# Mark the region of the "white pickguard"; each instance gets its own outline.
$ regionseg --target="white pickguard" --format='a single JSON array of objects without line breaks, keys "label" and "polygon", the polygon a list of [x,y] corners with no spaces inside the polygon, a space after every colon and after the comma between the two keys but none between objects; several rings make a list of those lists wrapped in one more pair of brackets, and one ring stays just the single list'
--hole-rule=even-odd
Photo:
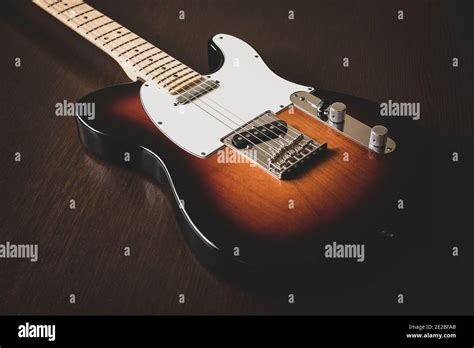
[{"label": "white pickguard", "polygon": [[176,97],[169,94],[153,81],[148,81],[142,85],[140,92],[142,104],[148,115],[159,129],[177,145],[192,154],[199,157],[206,157],[216,151],[223,146],[221,139],[246,123],[267,111],[276,112],[290,104],[290,95],[294,92],[306,90],[312,90],[312,88],[287,81],[276,75],[268,68],[259,55],[252,47],[243,41],[230,35],[220,34],[213,37],[214,44],[222,51],[224,58],[224,64],[218,71],[210,75],[210,79],[220,81],[220,86],[188,104],[175,106]]}]

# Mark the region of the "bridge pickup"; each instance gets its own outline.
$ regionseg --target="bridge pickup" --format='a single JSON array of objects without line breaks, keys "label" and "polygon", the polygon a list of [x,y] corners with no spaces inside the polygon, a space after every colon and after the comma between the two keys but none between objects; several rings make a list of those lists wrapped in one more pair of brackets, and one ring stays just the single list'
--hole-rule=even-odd
[{"label": "bridge pickup", "polygon": [[[222,139],[223,143],[250,160],[271,175],[281,180],[291,179],[297,172],[301,172],[304,168],[312,165],[313,159],[319,158],[326,149],[326,143],[319,143],[285,122],[281,120],[271,111],[267,111],[241,127]],[[268,135],[262,130],[267,129]],[[260,132],[264,134],[257,134]]]},{"label": "bridge pickup", "polygon": [[249,146],[255,145],[269,140],[274,139],[280,136],[285,135],[288,129],[286,122],[281,120],[277,120],[260,126],[255,126],[251,129],[235,134],[232,138],[232,144],[238,149],[243,149]]}]

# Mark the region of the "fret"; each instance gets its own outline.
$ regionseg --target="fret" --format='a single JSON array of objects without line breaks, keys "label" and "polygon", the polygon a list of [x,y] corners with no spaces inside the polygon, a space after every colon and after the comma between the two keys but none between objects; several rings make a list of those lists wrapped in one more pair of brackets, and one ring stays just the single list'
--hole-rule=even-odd
[{"label": "fret", "polygon": [[[91,24],[89,24],[83,28],[87,32],[91,31],[92,35],[95,37],[109,30],[117,25],[117,23],[109,18],[105,16],[102,17],[97,19]],[[100,14],[97,12],[96,10],[97,14]],[[86,19],[88,18],[83,18]]]},{"label": "fret", "polygon": [[[177,64],[167,67],[164,68],[166,69],[162,69],[162,71],[155,75],[152,79],[157,79],[155,78],[160,77],[165,74],[169,74],[171,70],[179,66],[181,63],[178,62]],[[168,78],[170,76],[168,75],[164,75],[167,76],[166,78],[162,80],[159,80],[156,82],[160,83],[164,80]]]},{"label": "fret", "polygon": [[118,55],[119,57],[127,53],[132,50],[137,49],[137,48],[142,46],[146,44],[150,44],[148,42],[144,42],[139,44],[135,46],[134,46],[127,50],[123,52]]},{"label": "fret", "polygon": [[160,65],[159,65],[155,67],[151,70],[147,72],[145,71],[147,75],[152,73],[162,67],[164,67],[162,66],[168,63],[162,64],[161,65],[162,61],[165,59],[169,58],[171,59],[170,62],[174,61],[174,58],[173,58],[166,54],[164,54],[164,56],[154,60],[152,63],[144,67],[139,69],[139,71],[144,70],[145,70],[145,68],[151,67],[156,64],[159,63],[160,63]]},{"label": "fret", "polygon": [[[176,60],[170,56],[171,60],[154,68],[154,69],[146,73],[146,75],[150,75],[154,72],[161,68],[162,70],[166,70],[167,69],[165,65],[170,63]],[[157,76],[152,77],[152,79],[153,79],[160,75],[155,75]],[[167,57],[163,58],[164,59]]]},{"label": "fret", "polygon": [[[92,9],[91,9],[86,11],[69,18],[67,21],[70,22],[68,21],[75,20],[77,18],[87,14],[96,10]],[[88,17],[84,18],[87,19],[87,18]]]},{"label": "fret", "polygon": [[151,47],[144,49],[143,49],[137,53],[136,53],[130,57],[128,57],[129,60],[133,60],[134,58],[139,56],[145,53],[150,51],[151,50],[156,49],[160,52],[154,53],[157,54],[161,52],[156,46],[151,45]]},{"label": "fret", "polygon": [[118,31],[117,34],[118,34],[122,33],[118,30],[123,29],[125,28],[121,26],[119,26],[102,34],[94,38],[94,40],[100,39],[100,38],[110,34],[116,31]]},{"label": "fret", "polygon": [[[126,45],[134,41],[139,39],[144,40],[138,36],[134,38],[129,40],[124,43],[118,45],[111,49],[111,52],[115,51],[116,49]],[[148,43],[146,42],[142,43],[144,44]]]},{"label": "fret", "polygon": [[161,51],[155,55],[163,54],[164,56],[157,59],[152,59],[154,60],[150,63],[140,68],[138,71],[141,71],[159,62],[163,59],[164,59],[169,56],[168,55]]},{"label": "fret", "polygon": [[104,24],[98,26],[92,29],[85,33],[88,34],[89,34],[93,32],[94,31],[111,24],[115,23],[116,22],[112,20]]},{"label": "fret", "polygon": [[[123,37],[134,33],[131,32],[126,32],[128,33],[122,34],[121,35],[110,40],[103,44],[103,46],[107,45]],[[108,37],[104,37],[104,40],[107,40]]]},{"label": "fret", "polygon": [[84,5],[87,5],[84,3],[79,3],[77,4],[76,4],[59,12],[56,14],[60,15],[77,7]]},{"label": "fret", "polygon": [[193,84],[199,83],[205,79],[201,76],[197,72],[196,75],[180,83],[179,85],[172,88],[168,88],[168,91],[173,95],[185,93],[187,91],[194,88]]},{"label": "fret", "polygon": [[81,0],[33,0],[33,2],[73,30],[104,51],[117,61],[131,79],[154,80],[170,93],[174,94],[198,80],[202,79],[202,76],[189,67],[170,56],[152,44],[130,31]]},{"label": "fret", "polygon": [[174,90],[177,86],[178,87],[184,83],[197,77],[201,77],[201,75],[200,75],[193,70],[192,70],[187,73],[182,75],[179,79],[171,83],[164,87],[169,87],[170,90]]},{"label": "fret", "polygon": [[49,8],[58,4],[62,2],[62,0],[58,0],[53,3],[48,5],[47,7]]},{"label": "fret", "polygon": [[99,15],[99,16],[89,20],[83,23],[76,27],[79,28],[80,28],[85,25],[98,19],[103,18],[106,16],[104,15]]},{"label": "fret", "polygon": [[[149,55],[144,58],[143,57],[140,61],[136,62],[132,65],[133,67],[137,65],[146,60],[150,59],[152,57],[157,55],[159,53],[154,53],[150,55]],[[145,53],[145,51],[141,53],[141,54]]]},{"label": "fret", "polygon": [[[165,87],[171,83],[173,83],[175,80],[180,78],[182,76],[179,74],[187,69],[189,69],[188,67],[183,65],[184,64],[180,64],[180,69],[179,69],[176,71],[170,71],[170,76],[167,77],[159,81],[161,84],[162,82],[164,87]],[[165,83],[163,83],[163,82],[167,80],[172,77],[175,77],[172,80]],[[182,67],[183,66],[185,67]]]},{"label": "fret", "polygon": [[[123,54],[127,61],[131,61],[136,57],[152,49],[159,49],[157,48],[147,41],[145,41],[131,47],[127,48],[127,50],[121,53],[119,56],[120,58]],[[147,45],[149,45],[152,47],[147,47]]]},{"label": "fret", "polygon": [[163,85],[163,88],[166,88],[171,85],[175,83],[180,80],[185,75],[187,75],[187,73],[179,74],[182,73],[184,71],[188,70],[188,67],[183,67],[185,68],[182,68],[177,71],[170,76],[158,82],[159,83]]},{"label": "fret", "polygon": [[[193,71],[179,75],[179,73],[180,73],[191,68],[184,66],[186,67],[182,68],[171,75],[175,78],[163,84],[163,87],[167,87],[172,84],[181,79],[186,75],[193,72]],[[169,77],[161,81],[158,82],[163,82],[167,79],[169,78]]]},{"label": "fret", "polygon": [[157,76],[161,76],[160,77],[165,74],[167,74],[165,77],[160,80],[156,81],[160,84],[161,84],[165,81],[171,77],[178,77],[174,75],[180,70],[174,70],[179,67],[182,66],[182,63],[178,62],[178,63],[168,68],[166,68],[168,69]]}]

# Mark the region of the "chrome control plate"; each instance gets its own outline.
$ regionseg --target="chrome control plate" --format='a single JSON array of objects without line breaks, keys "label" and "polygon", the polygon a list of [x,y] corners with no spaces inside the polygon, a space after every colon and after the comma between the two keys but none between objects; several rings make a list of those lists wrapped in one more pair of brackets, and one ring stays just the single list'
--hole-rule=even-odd
[{"label": "chrome control plate", "polygon": [[294,106],[321,122],[334,129],[349,138],[357,142],[367,148],[377,153],[386,154],[393,152],[396,147],[396,142],[388,136],[385,147],[379,148],[372,146],[370,142],[371,127],[359,121],[346,113],[344,122],[338,123],[334,123],[327,119],[323,119],[318,115],[322,111],[318,108],[323,104],[321,99],[305,91],[302,91],[291,94],[290,99]]}]

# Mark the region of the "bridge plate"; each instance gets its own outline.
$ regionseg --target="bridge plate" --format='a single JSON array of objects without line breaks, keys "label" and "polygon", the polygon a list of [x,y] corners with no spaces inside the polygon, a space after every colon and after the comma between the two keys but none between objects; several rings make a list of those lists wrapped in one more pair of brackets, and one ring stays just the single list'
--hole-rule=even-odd
[{"label": "bridge plate", "polygon": [[[297,130],[293,127],[285,123],[285,131],[281,132],[282,128],[277,126],[278,122],[281,122],[272,111],[267,111],[243,126],[222,140],[230,148],[248,158],[270,174],[279,179],[289,179],[301,168],[327,148],[326,143],[321,144]],[[245,148],[235,146],[235,136],[248,135],[248,142]]]}]

